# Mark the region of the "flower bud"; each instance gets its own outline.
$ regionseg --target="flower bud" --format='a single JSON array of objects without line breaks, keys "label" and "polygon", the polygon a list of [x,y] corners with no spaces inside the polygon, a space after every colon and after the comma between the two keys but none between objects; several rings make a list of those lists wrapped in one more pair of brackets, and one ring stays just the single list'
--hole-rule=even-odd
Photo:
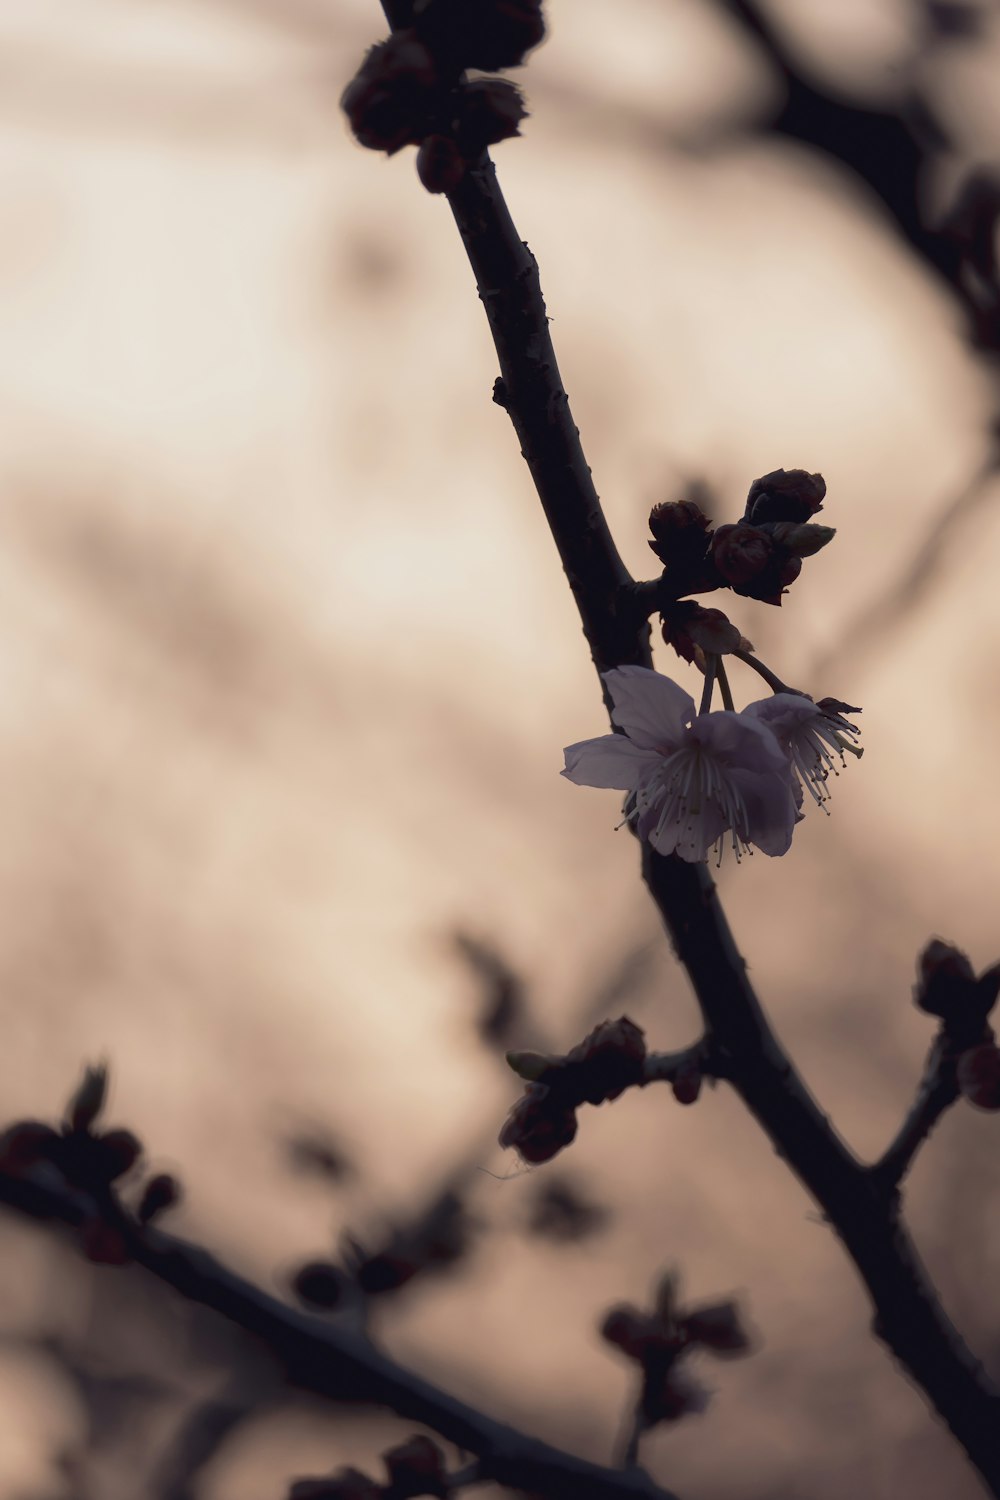
[{"label": "flower bud", "polygon": [[454,138],[448,135],[434,134],[428,136],[420,143],[416,160],[417,173],[424,188],[431,194],[447,193],[458,186],[465,174],[467,165]]},{"label": "flower bud", "polygon": [[760,529],[766,529],[774,545],[790,557],[801,558],[815,555],[833,539],[837,529],[820,525],[789,522],[779,522]]},{"label": "flower bud", "polygon": [[918,979],[913,992],[914,1003],[919,1009],[948,1021],[962,1011],[975,984],[975,975],[970,961],[966,954],[955,946],[940,939],[934,939],[925,947],[918,960]]},{"label": "flower bud", "polygon": [[324,1478],[309,1478],[293,1481],[288,1494],[288,1500],[382,1500],[384,1489],[367,1475],[352,1467],[344,1467],[334,1475]]},{"label": "flower bud", "polygon": [[688,1061],[678,1072],[671,1083],[672,1092],[678,1103],[687,1106],[695,1103],[700,1095],[703,1079],[702,1071],[694,1061]]},{"label": "flower bud", "polygon": [[545,31],[541,0],[415,0],[414,23],[420,35],[447,66],[456,72],[469,68],[490,72],[516,66],[524,60],[525,55],[543,39]]},{"label": "flower bud", "polygon": [[665,1348],[670,1341],[659,1321],[626,1304],[611,1308],[603,1320],[600,1329],[601,1337],[607,1342],[621,1349],[627,1357],[640,1362],[651,1353]]},{"label": "flower bud", "polygon": [[616,1098],[628,1087],[642,1081],[646,1052],[644,1032],[626,1016],[614,1021],[606,1021],[597,1027],[566,1055],[567,1087],[576,1101],[597,1104]]},{"label": "flower bud", "polygon": [[122,1129],[115,1129],[95,1137],[92,1144],[92,1153],[94,1177],[105,1183],[110,1183],[125,1175],[135,1164],[143,1153],[142,1144],[132,1132]]},{"label": "flower bud", "polygon": [[739,650],[752,650],[752,646],[722,611],[716,608],[705,608],[692,601],[684,600],[670,606],[661,615],[663,640],[685,660],[691,662],[704,659],[705,654],[727,654]]},{"label": "flower bud", "polygon": [[14,1174],[22,1172],[42,1161],[51,1160],[58,1151],[62,1139],[52,1127],[40,1121],[24,1120],[11,1125],[0,1134],[0,1170]]},{"label": "flower bud", "polygon": [[145,1186],[137,1212],[138,1223],[145,1225],[178,1202],[181,1195],[180,1185],[172,1175],[161,1173],[151,1178]]},{"label": "flower bud", "polygon": [[444,1454],[437,1444],[426,1435],[414,1435],[409,1440],[386,1451],[383,1458],[394,1500],[410,1500],[419,1496],[447,1496],[448,1488]]},{"label": "flower bud", "polygon": [[292,1282],[292,1288],[296,1296],[305,1304],[327,1311],[337,1306],[343,1296],[345,1275],[332,1263],[320,1261],[305,1264],[296,1272]]},{"label": "flower bud", "polygon": [[1000,1049],[992,1042],[985,1042],[962,1053],[957,1063],[957,1079],[961,1092],[970,1103],[983,1110],[994,1111],[1000,1110]]},{"label": "flower bud", "polygon": [[705,557],[711,532],[709,519],[694,499],[660,503],[651,510],[648,523],[653,539],[649,543],[650,548],[665,566],[687,566],[693,562],[700,562]]},{"label": "flower bud", "polygon": [[826,493],[826,483],[821,474],[811,474],[799,469],[790,470],[778,469],[754,481],[750,488],[745,509],[745,519],[756,526],[771,522],[804,522],[821,509]]},{"label": "flower bud", "polygon": [[746,587],[770,571],[774,547],[767,533],[755,526],[742,522],[718,527],[712,539],[712,556],[719,573],[731,586]]},{"label": "flower bud", "polygon": [[745,1354],[751,1347],[751,1341],[741,1321],[737,1307],[731,1300],[702,1306],[694,1309],[681,1320],[681,1331],[688,1341],[702,1346],[721,1356]]},{"label": "flower bud", "polygon": [[102,1109],[106,1100],[108,1083],[108,1067],[102,1063],[93,1068],[87,1067],[82,1078],[67,1107],[66,1118],[67,1127],[71,1130],[81,1132],[89,1131]]},{"label": "flower bud", "polygon": [[458,94],[455,122],[456,133],[462,156],[468,161],[474,161],[485,148],[520,134],[520,124],[527,114],[522,95],[516,85],[501,79],[477,79],[463,85]]},{"label": "flower bud", "polygon": [[561,1059],[528,1050],[521,1051],[508,1051],[505,1055],[506,1063],[516,1075],[528,1082],[536,1082],[558,1065]]},{"label": "flower bud", "polygon": [[442,100],[441,84],[435,60],[428,48],[412,29],[398,31],[369,50],[358,72],[343,92],[340,102],[357,140],[363,146],[393,154],[407,144],[420,142],[429,132],[433,115]]},{"label": "flower bud", "polygon": [[121,1266],[128,1264],[131,1258],[121,1232],[98,1216],[94,1215],[84,1221],[81,1227],[81,1244],[85,1257],[94,1264]]},{"label": "flower bud", "polygon": [[576,1110],[553,1097],[550,1090],[539,1084],[532,1084],[511,1109],[498,1137],[500,1146],[505,1149],[513,1147],[527,1163],[539,1164],[550,1160],[573,1141],[577,1132]]}]

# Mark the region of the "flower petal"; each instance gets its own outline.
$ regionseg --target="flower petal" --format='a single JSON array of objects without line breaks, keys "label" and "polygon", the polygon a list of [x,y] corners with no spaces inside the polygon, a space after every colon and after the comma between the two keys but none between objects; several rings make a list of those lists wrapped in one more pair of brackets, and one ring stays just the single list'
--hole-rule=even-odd
[{"label": "flower petal", "polygon": [[635,744],[647,749],[657,748],[662,752],[676,748],[694,714],[694,700],[672,679],[646,668],[632,665],[614,669],[602,675],[613,701],[613,722],[622,728]]},{"label": "flower petal", "polygon": [[657,751],[637,745],[624,734],[611,734],[574,744],[565,748],[565,766],[561,774],[576,784],[630,791],[635,789],[660,764],[662,757]]},{"label": "flower petal", "polygon": [[792,775],[790,769],[786,773],[760,772],[752,770],[735,770],[733,774],[743,798],[747,813],[747,839],[765,854],[772,857],[783,855],[790,848],[794,828],[800,816],[796,802]]}]

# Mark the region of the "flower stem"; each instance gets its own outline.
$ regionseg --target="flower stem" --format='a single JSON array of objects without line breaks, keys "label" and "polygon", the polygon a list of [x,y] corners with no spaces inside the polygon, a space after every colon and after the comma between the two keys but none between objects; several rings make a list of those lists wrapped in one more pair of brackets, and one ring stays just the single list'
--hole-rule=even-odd
[{"label": "flower stem", "polygon": [[716,660],[716,673],[718,680],[721,694],[725,708],[729,711],[734,711],[734,701],[721,655],[720,655]]},{"label": "flower stem", "polygon": [[775,693],[797,693],[798,691],[787,686],[783,681],[752,653],[737,648],[732,654],[749,666],[765,680]]},{"label": "flower stem", "polygon": [[710,710],[716,674],[721,668],[720,657],[714,653],[706,653],[705,679],[699,711],[699,715],[705,714]]}]

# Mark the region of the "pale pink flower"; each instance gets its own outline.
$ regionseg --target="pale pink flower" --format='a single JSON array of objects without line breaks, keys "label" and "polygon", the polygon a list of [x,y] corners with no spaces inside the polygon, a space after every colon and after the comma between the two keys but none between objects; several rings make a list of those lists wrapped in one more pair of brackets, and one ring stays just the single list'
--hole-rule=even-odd
[{"label": "pale pink flower", "polygon": [[769,727],[787,754],[801,784],[823,809],[830,796],[829,776],[839,774],[837,764],[845,766],[845,751],[859,757],[864,752],[853,743],[861,731],[842,715],[861,711],[832,699],[825,699],[817,703],[805,695],[785,692],[749,705],[743,712]]},{"label": "pale pink flower", "polygon": [[768,725],[759,718],[726,711],[696,715],[692,698],[673,680],[643,667],[627,666],[603,674],[613,702],[612,720],[624,730],[567,747],[563,775],[576,783],[631,792],[627,815],[636,816],[638,832],[661,854],[675,853],[688,862],[703,861],[714,846],[720,854],[728,841],[738,857],[753,846],[772,856],[787,852],[798,813],[789,757]]}]

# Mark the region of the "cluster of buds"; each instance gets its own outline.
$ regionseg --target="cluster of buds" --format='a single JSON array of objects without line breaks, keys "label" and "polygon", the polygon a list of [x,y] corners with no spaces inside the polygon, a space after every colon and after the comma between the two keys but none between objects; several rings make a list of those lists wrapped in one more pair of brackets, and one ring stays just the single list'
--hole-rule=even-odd
[{"label": "cluster of buds", "polygon": [[301,1301],[319,1310],[331,1311],[341,1304],[349,1288],[354,1287],[366,1296],[375,1296],[399,1290],[424,1272],[446,1269],[467,1254],[475,1226],[458,1194],[446,1188],[414,1222],[394,1228],[380,1248],[373,1251],[351,1236],[344,1236],[343,1266],[324,1260],[310,1262],[299,1269],[293,1278],[292,1288]]},{"label": "cluster of buds", "polygon": [[943,1039],[956,1064],[956,1079],[961,1093],[973,1105],[986,1110],[1000,1110],[1000,1052],[988,1020],[1000,992],[1000,965],[994,965],[977,977],[967,955],[955,946],[935,938],[925,948],[918,961],[918,978],[914,990],[914,1001],[918,1008],[940,1019]]},{"label": "cluster of buds", "polygon": [[517,66],[546,33],[540,0],[415,0],[410,25],[370,49],[359,70],[342,95],[341,104],[357,140],[366,147],[392,154],[410,144],[418,146],[417,170],[424,187],[431,193],[451,192],[488,147],[517,135],[526,112],[521,94],[514,84],[499,78],[466,79],[465,69],[495,71]]},{"label": "cluster of buds", "polygon": [[443,1452],[431,1438],[418,1434],[386,1451],[381,1457],[388,1477],[381,1483],[353,1467],[347,1467],[328,1477],[300,1479],[292,1483],[287,1500],[414,1500],[418,1497],[431,1496],[444,1500],[451,1490]]},{"label": "cluster of buds", "polygon": [[647,1313],[626,1304],[611,1309],[600,1326],[603,1339],[618,1348],[641,1368],[642,1384],[637,1414],[640,1430],[705,1410],[709,1394],[692,1376],[685,1363],[692,1352],[701,1349],[723,1359],[745,1356],[753,1347],[734,1303],[727,1301],[681,1309],[678,1304],[678,1278],[673,1272],[661,1278],[651,1311]]},{"label": "cluster of buds", "polygon": [[782,468],[753,481],[741,520],[714,528],[695,498],[658,504],[650,513],[651,548],[663,565],[663,628],[665,640],[689,660],[695,659],[696,648],[718,654],[748,647],[722,612],[689,605],[683,609],[672,602],[687,596],[724,588],[780,607],[782,596],[800,574],[803,559],[820,551],[834,536],[834,529],[814,523],[812,518],[820,509],[827,489],[821,475]]},{"label": "cluster of buds", "polygon": [[508,1066],[529,1085],[506,1119],[498,1137],[501,1147],[516,1149],[524,1161],[535,1165],[550,1160],[575,1138],[577,1127],[576,1110],[584,1103],[595,1105],[617,1098],[626,1088],[643,1082],[646,1051],[644,1032],[627,1017],[601,1023],[566,1055],[547,1055],[528,1051],[508,1052]]},{"label": "cluster of buds", "polygon": [[[65,1183],[95,1201],[82,1226],[82,1245],[89,1259],[97,1263],[124,1264],[129,1258],[123,1234],[113,1222],[111,1191],[138,1164],[144,1148],[133,1132],[120,1128],[101,1130],[95,1128],[106,1103],[108,1088],[108,1069],[103,1065],[88,1069],[70,1099],[60,1129],[32,1119],[15,1122],[0,1134],[0,1171],[20,1177],[43,1165],[59,1174]],[[174,1177],[160,1173],[145,1183],[136,1212],[137,1223],[142,1227],[177,1201],[180,1192]]]}]

